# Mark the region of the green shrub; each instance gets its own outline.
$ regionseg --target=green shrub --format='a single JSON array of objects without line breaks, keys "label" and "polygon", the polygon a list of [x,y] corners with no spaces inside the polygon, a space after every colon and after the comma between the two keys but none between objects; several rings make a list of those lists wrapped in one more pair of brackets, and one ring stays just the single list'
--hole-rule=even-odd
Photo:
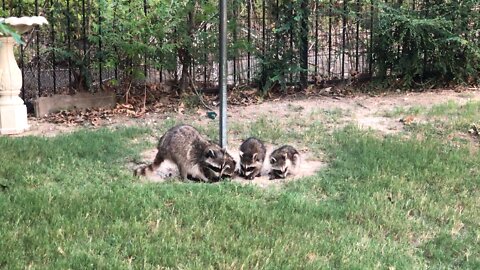
[{"label": "green shrub", "polygon": [[480,54],[480,50],[475,35],[480,30],[477,22],[479,18],[478,1],[473,0],[465,1],[445,1],[441,0],[431,4],[427,1],[413,11],[411,3],[396,5],[386,4],[379,2],[375,4],[378,11],[378,16],[374,31],[373,53],[375,57],[376,74],[383,78],[389,77],[400,82],[400,86],[411,87],[418,82],[426,82],[430,79],[435,83],[443,83],[451,81],[460,82],[470,82],[478,77]]}]

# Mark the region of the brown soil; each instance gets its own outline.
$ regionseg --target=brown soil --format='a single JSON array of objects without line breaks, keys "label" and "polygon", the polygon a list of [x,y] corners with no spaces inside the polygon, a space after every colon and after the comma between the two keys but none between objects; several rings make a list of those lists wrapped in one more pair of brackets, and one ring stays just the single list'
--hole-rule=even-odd
[{"label": "brown soil", "polygon": [[[246,185],[255,185],[264,188],[272,186],[273,187],[277,187],[285,183],[295,181],[304,177],[313,175],[318,171],[326,166],[325,163],[311,158],[308,153],[302,153],[301,162],[296,170],[295,174],[290,176],[285,179],[280,179],[270,180],[268,175],[269,169],[269,165],[268,160],[265,160],[263,169],[260,177],[257,177],[252,180],[246,180],[237,175],[230,181]],[[162,182],[179,176],[179,172],[175,164],[169,161],[165,161],[153,175],[148,175],[144,180],[152,182]],[[153,160],[156,154],[156,150],[152,149],[143,153],[144,160]],[[228,151],[237,161],[237,168],[239,164],[239,159],[238,150],[233,149]],[[274,149],[274,146],[270,145],[267,145],[267,158]]]},{"label": "brown soil", "polygon": [[[384,116],[386,112],[391,111],[397,107],[408,108],[414,106],[419,106],[427,108],[437,104],[441,104],[451,100],[461,104],[471,101],[480,101],[480,92],[473,89],[461,90],[463,91],[443,90],[432,92],[402,93],[374,96],[360,94],[355,96],[347,97],[317,96],[301,97],[287,97],[246,106],[229,106],[228,111],[229,123],[255,121],[259,116],[264,115],[281,118],[291,116],[295,114],[301,117],[305,117],[315,112],[341,110],[340,119],[335,123],[357,123],[359,127],[373,129],[384,135],[401,131],[405,125],[398,119]],[[30,118],[29,122],[31,127],[29,131],[16,136],[34,135],[51,136],[61,133],[69,132],[83,128],[97,128],[101,126],[113,127],[118,126],[149,126],[154,127],[166,119],[171,117],[185,123],[192,123],[201,125],[213,120],[206,118],[206,110],[199,109],[198,111],[186,114],[182,113],[147,113],[141,118],[134,118],[123,115],[117,115],[108,119],[104,119],[97,125],[93,126],[89,125],[85,126],[58,124],[49,123],[44,119]],[[307,149],[302,149],[302,166],[299,170],[300,173],[286,180],[278,180],[270,181],[265,174],[253,181],[242,180],[238,178],[231,180],[244,184],[253,184],[264,187],[295,180],[313,174],[326,165],[310,157]],[[178,172],[173,164],[165,163],[151,181],[162,181],[170,176],[177,176]],[[156,152],[152,149],[144,153],[145,160],[152,160]],[[237,149],[241,141],[237,140],[231,140],[229,149]],[[239,155],[232,151],[233,156]]]}]

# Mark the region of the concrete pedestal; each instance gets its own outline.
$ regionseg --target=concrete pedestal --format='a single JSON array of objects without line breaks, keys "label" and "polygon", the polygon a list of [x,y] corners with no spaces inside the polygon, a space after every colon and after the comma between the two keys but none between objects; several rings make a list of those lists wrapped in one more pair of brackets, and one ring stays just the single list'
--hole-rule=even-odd
[{"label": "concrete pedestal", "polygon": [[0,135],[7,134],[16,134],[21,133],[28,130],[29,126],[27,120],[27,110],[25,104],[17,105],[0,106]]},{"label": "concrete pedestal", "polygon": [[14,134],[21,133],[28,129],[27,116],[27,112],[26,107],[23,101],[19,96],[22,85],[22,75],[14,56],[13,48],[16,43],[12,37],[0,37],[0,134]]}]

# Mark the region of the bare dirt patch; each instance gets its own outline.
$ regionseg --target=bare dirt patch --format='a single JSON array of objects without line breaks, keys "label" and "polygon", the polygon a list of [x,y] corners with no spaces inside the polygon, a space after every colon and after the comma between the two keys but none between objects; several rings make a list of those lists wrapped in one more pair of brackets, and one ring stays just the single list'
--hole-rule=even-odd
[{"label": "bare dirt patch", "polygon": [[[406,110],[414,106],[419,106],[427,109],[435,105],[453,101],[459,104],[464,104],[470,101],[480,101],[480,92],[472,89],[459,92],[451,90],[443,90],[432,92],[406,93],[398,93],[385,95],[371,96],[362,94],[348,97],[337,97],[329,96],[287,97],[246,106],[236,105],[230,105],[228,109],[228,123],[247,123],[256,121],[261,116],[273,119],[308,119],[325,121],[325,116],[332,117],[333,121],[326,123],[326,127],[332,130],[348,123],[356,124],[362,128],[371,129],[383,134],[397,133],[403,130],[405,124],[399,121],[404,115],[397,117],[387,117],[386,114],[397,108],[402,108]],[[81,125],[61,124],[53,124],[41,118],[29,118],[30,130],[17,136],[52,136],[81,129],[95,129],[101,127],[141,126],[154,128],[161,125],[165,121],[172,118],[179,122],[204,126],[213,121],[206,116],[206,110],[200,109],[188,113],[183,111],[173,112],[155,112],[147,113],[140,117],[130,117],[126,115],[114,115],[106,119],[101,119],[94,125],[85,122]],[[270,181],[267,176],[268,166],[266,166],[262,176],[250,181],[235,177],[232,181],[247,185],[256,185],[260,187],[278,186],[283,183],[295,180],[311,175],[325,167],[326,164],[310,156],[308,149],[299,149],[302,153],[302,162],[297,174],[285,180],[276,180]],[[174,164],[165,162],[155,174],[148,181],[160,182],[178,176],[178,170]],[[239,136],[229,136],[229,150],[234,157],[238,159],[238,154],[237,150],[241,142]],[[151,149],[143,154],[145,162],[151,162],[156,154],[156,149]],[[127,166],[133,168],[134,164]],[[269,146],[270,152],[273,146]]]},{"label": "bare dirt patch", "polygon": [[311,97],[303,99],[286,99],[242,107],[240,106],[229,108],[230,121],[248,121],[257,118],[261,115],[270,115],[273,117],[283,118],[295,115],[305,117],[317,111],[330,112],[339,111],[345,113],[341,113],[337,122],[341,124],[346,122],[351,123],[356,123],[359,127],[372,129],[380,132],[384,134],[396,133],[402,130],[404,125],[400,121],[401,117],[395,118],[385,116],[386,113],[398,108],[403,108],[408,109],[414,106],[418,106],[427,108],[450,101],[453,101],[459,104],[464,104],[470,101],[480,101],[480,91],[476,91],[472,89],[459,92],[451,90],[440,90],[432,92],[401,93],[387,94],[375,96],[364,95],[364,94],[348,97],[335,97],[323,96]]},{"label": "bare dirt patch", "polygon": [[[264,188],[271,187],[278,187],[285,183],[295,181],[302,178],[313,175],[327,165],[326,163],[313,159],[306,151],[301,154],[301,161],[299,165],[296,169],[296,173],[287,177],[286,179],[280,179],[270,180],[268,174],[270,167],[268,159],[265,160],[261,175],[252,180],[247,180],[239,176],[235,176],[230,180],[233,182],[245,185],[253,185]],[[167,160],[162,163],[155,173],[144,177],[142,177],[143,181],[152,182],[162,182],[177,178],[179,177],[179,171],[175,164]],[[145,161],[153,161],[156,154],[156,149],[151,149],[142,154]],[[239,153],[237,149],[238,147],[235,148],[231,147],[232,150],[227,150],[234,158],[237,162],[237,170],[239,167]],[[267,158],[275,148],[273,145],[267,145]]]},{"label": "bare dirt patch", "polygon": [[[462,104],[472,101],[480,101],[480,92],[472,89],[459,92],[451,90],[440,90],[432,92],[404,93],[387,94],[375,96],[361,94],[354,96],[344,97],[318,96],[310,96],[302,98],[288,96],[282,99],[272,100],[246,106],[237,105],[229,106],[228,111],[229,123],[254,121],[261,116],[269,116],[273,118],[304,117],[316,112],[340,112],[337,123],[355,123],[364,128],[369,128],[385,133],[393,133],[403,130],[403,125],[398,118],[386,117],[385,113],[400,107],[407,109],[415,106],[419,106],[427,108],[450,101]],[[202,125],[212,120],[207,118],[205,109],[199,109],[190,113],[179,112],[175,113],[155,112],[147,113],[140,117],[131,117],[124,115],[114,115],[105,119],[98,119],[95,125],[85,122],[80,125],[68,124],[56,124],[49,122],[44,118],[29,117],[30,130],[17,136],[33,135],[38,136],[51,136],[84,128],[89,128],[93,129],[107,126],[156,126],[168,118],[176,118],[179,122],[192,123]]]}]

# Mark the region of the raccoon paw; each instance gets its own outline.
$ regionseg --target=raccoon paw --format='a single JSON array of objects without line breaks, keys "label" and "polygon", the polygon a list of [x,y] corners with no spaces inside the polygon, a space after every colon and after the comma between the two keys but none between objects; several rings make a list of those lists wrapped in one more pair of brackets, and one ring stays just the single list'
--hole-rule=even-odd
[{"label": "raccoon paw", "polygon": [[283,178],[279,176],[272,172],[270,172],[269,175],[269,180],[281,179]]},{"label": "raccoon paw", "polygon": [[146,175],[146,171],[148,167],[148,165],[145,165],[141,166],[133,170],[133,175],[136,176],[144,176]]}]

